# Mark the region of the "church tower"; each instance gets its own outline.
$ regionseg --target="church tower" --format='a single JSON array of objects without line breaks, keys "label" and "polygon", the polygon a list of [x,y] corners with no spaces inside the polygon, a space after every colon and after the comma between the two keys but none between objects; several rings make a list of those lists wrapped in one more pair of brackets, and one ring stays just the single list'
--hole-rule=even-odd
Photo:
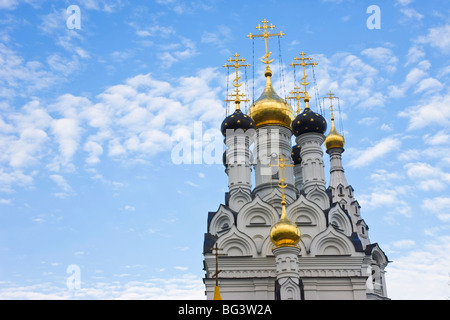
[{"label": "church tower", "polygon": [[[311,110],[309,103],[307,69],[318,64],[302,52],[290,65],[294,67],[301,66],[303,73],[300,83],[304,90],[297,86],[285,100],[277,94],[272,86],[271,53],[268,47],[268,39],[272,37],[282,38],[285,33],[271,33],[275,27],[265,19],[256,27],[260,33],[247,35],[250,39],[263,38],[265,45],[265,53],[261,60],[265,65],[264,75],[266,83],[260,97],[254,101],[246,114],[239,108],[242,101],[249,102],[241,90],[239,70],[250,66],[237,53],[223,67],[235,68],[234,91],[226,100],[235,104],[235,111],[224,119],[221,128],[225,141],[224,165],[229,184],[224,203],[214,212],[209,212],[204,242],[205,293],[207,298],[259,300],[283,299],[387,299],[387,295],[384,274],[388,259],[377,243],[371,243],[368,236],[368,228],[361,216],[360,207],[345,177],[342,158],[345,142],[344,138],[337,130],[334,123],[333,95],[330,91],[331,130],[326,134],[327,122],[321,113]],[[330,167],[330,181],[326,184],[323,145],[329,155]],[[287,100],[295,99],[297,103],[296,115]],[[254,176],[254,186],[252,186],[252,172]]]}]

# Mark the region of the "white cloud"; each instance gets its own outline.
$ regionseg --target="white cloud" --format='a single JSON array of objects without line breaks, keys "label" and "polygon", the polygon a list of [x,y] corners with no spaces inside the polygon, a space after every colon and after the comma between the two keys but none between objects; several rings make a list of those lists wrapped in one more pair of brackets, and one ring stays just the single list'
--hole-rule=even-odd
[{"label": "white cloud", "polygon": [[423,80],[421,80],[417,87],[415,91],[415,93],[420,93],[424,92],[429,93],[433,93],[441,90],[443,87],[442,83],[436,79],[430,77]]},{"label": "white cloud", "polygon": [[375,48],[371,48],[365,49],[360,53],[365,56],[366,56],[378,64],[382,66],[389,72],[392,72],[396,71],[396,66],[398,62],[398,58],[394,55],[391,49],[383,47],[377,47]]},{"label": "white cloud", "polygon": [[419,150],[415,149],[410,149],[406,150],[402,150],[402,152],[398,155],[397,159],[400,161],[408,161],[415,160],[421,157],[421,153]]},{"label": "white cloud", "polygon": [[444,130],[440,130],[434,135],[428,134],[424,135],[423,139],[425,143],[433,146],[440,145],[442,146],[450,142],[450,135],[446,133],[445,132]]},{"label": "white cloud", "polygon": [[183,271],[188,270],[188,267],[176,266],[175,265],[174,269]]},{"label": "white cloud", "polygon": [[196,49],[195,43],[191,40],[187,38],[181,38],[181,42],[174,45],[173,48],[175,48],[178,50],[164,51],[158,55],[158,59],[160,60],[164,67],[169,68],[171,67],[173,63],[179,62],[190,58],[194,56],[198,53]]},{"label": "white cloud", "polygon": [[396,4],[403,6],[406,6],[413,2],[415,0],[396,0]]},{"label": "white cloud", "polygon": [[444,53],[450,53],[450,25],[443,25],[445,26],[430,28],[428,30],[428,34],[424,36],[420,36],[415,42],[423,44],[428,44],[433,47],[438,49]]},{"label": "white cloud", "polygon": [[[384,106],[386,97],[379,90],[380,84],[386,81],[380,74],[379,69],[365,62],[359,57],[353,54],[345,52],[338,52],[330,57],[320,54],[315,54],[313,59],[320,64],[315,69],[315,75],[317,79],[318,92],[328,92],[331,90],[338,93],[340,103],[342,106],[355,107],[366,109]],[[371,49],[367,54],[374,53]]]},{"label": "white cloud", "polygon": [[86,159],[86,163],[89,165],[93,165],[99,163],[100,161],[100,156],[103,152],[103,150],[102,146],[98,143],[94,141],[87,141],[84,145],[84,150],[88,152],[89,154],[88,158]]},{"label": "white cloud", "polygon": [[0,167],[0,192],[13,192],[13,187],[17,186],[26,187],[32,185],[33,181],[33,177],[36,172],[33,172],[29,174],[25,174],[20,170],[6,170]]},{"label": "white cloud", "polygon": [[425,57],[425,53],[422,47],[414,46],[410,48],[407,55],[407,59],[406,66],[413,63],[417,63],[417,62]]},{"label": "white cloud", "polygon": [[405,78],[404,82],[402,84],[389,86],[390,96],[395,98],[404,96],[407,90],[416,85],[421,80],[427,76],[426,68],[427,70],[428,64],[422,61],[418,66],[411,69]]},{"label": "white cloud", "polygon": [[401,147],[401,142],[398,138],[388,137],[381,140],[374,145],[364,150],[357,150],[351,149],[352,153],[352,159],[349,163],[349,166],[354,167],[361,167],[366,166],[377,160],[381,158],[391,151],[397,150]]},{"label": "white cloud", "polygon": [[124,1],[122,0],[78,0],[78,4],[85,9],[91,10],[102,11],[110,13],[119,10],[124,5]]},{"label": "white cloud", "polygon": [[51,127],[52,127],[52,133],[55,137],[56,142],[58,143],[59,147],[60,156],[58,160],[58,163],[65,167],[71,166],[72,159],[76,152],[78,148],[81,134],[80,130],[81,130],[76,120],[67,118],[53,120]]},{"label": "white cloud", "polygon": [[409,240],[400,240],[396,241],[391,244],[394,248],[400,249],[404,249],[414,247],[416,244],[417,243],[413,240],[407,239]]},{"label": "white cloud", "polygon": [[227,50],[227,45],[232,38],[231,29],[225,25],[221,25],[215,28],[218,30],[214,32],[206,31],[204,31],[201,38],[201,42],[204,43],[210,44],[216,47],[220,50],[222,54],[230,53],[228,48]]},{"label": "white cloud", "polygon": [[376,169],[370,176],[370,178],[376,182],[377,184],[381,183],[381,182],[385,184],[394,182],[396,180],[403,179],[402,175],[397,172],[388,172],[387,170],[383,169]]},{"label": "white cloud", "polygon": [[421,162],[415,163],[408,163],[404,166],[407,171],[407,175],[415,182],[417,187],[422,190],[427,191],[433,190],[438,191],[443,190],[450,181],[450,173],[443,172],[440,168],[434,167],[427,163]]},{"label": "white cloud", "polygon": [[35,92],[49,87],[61,79],[60,76],[45,69],[45,67],[42,63],[33,60],[27,61],[16,52],[12,50],[2,43],[0,43],[0,61],[2,62],[2,66],[0,69],[0,87],[3,87],[0,91],[0,97],[2,97],[10,99],[18,95],[29,95],[35,93]]},{"label": "white cloud", "polygon": [[450,237],[446,236],[436,238],[434,242],[425,243],[422,248],[416,248],[403,254],[390,263],[386,269],[386,279],[388,296],[395,300],[412,300],[421,299],[425,300],[448,299],[449,293],[449,285],[448,287],[450,264],[450,260],[448,255],[442,253],[450,251]]},{"label": "white cloud", "polygon": [[54,174],[49,176],[57,185],[58,187],[62,189],[62,192],[54,193],[54,196],[61,198],[65,198],[70,195],[73,195],[74,193],[73,189],[72,188],[68,183],[63,176]]},{"label": "white cloud", "polygon": [[189,181],[185,181],[185,183],[193,187],[198,188],[199,186],[199,185],[193,182],[188,180]]},{"label": "white cloud", "polygon": [[18,4],[18,1],[16,0],[0,0],[0,9],[12,10],[16,8]]},{"label": "white cloud", "polygon": [[409,21],[411,20],[415,20],[419,21],[423,19],[425,17],[414,9],[412,8],[404,8],[400,9],[400,11],[408,20]]},{"label": "white cloud", "polygon": [[59,173],[63,170],[69,172],[75,170],[81,155],[88,166],[96,165],[106,158],[137,162],[147,161],[158,153],[169,151],[174,143],[172,137],[180,127],[185,128],[190,140],[193,133],[195,121],[200,121],[206,135],[210,127],[219,128],[224,112],[220,96],[222,92],[221,82],[216,69],[208,68],[188,77],[182,77],[171,82],[161,81],[149,74],[141,74],[126,80],[122,83],[108,87],[93,99],[66,94],[60,96],[48,106],[43,106],[39,100],[33,100],[16,112],[0,112],[0,167],[5,190],[10,190],[14,184],[28,186],[33,180],[29,172],[45,161],[47,170]]},{"label": "white cloud", "polygon": [[424,199],[422,205],[422,209],[428,212],[434,213],[438,218],[439,219],[444,222],[450,222],[450,210],[449,212],[450,204],[450,198],[448,197],[433,197],[435,198],[430,198]]},{"label": "white cloud", "polygon": [[98,282],[88,286],[81,284],[81,289],[71,290],[65,287],[58,286],[48,282],[25,286],[12,283],[7,283],[3,282],[0,291],[0,299],[9,300],[105,300],[205,300],[204,290],[205,290],[202,279],[196,276],[190,274],[186,274],[179,277],[165,278],[154,278],[144,281],[132,281],[124,282],[114,281],[108,282],[104,281]]},{"label": "white cloud", "polygon": [[4,199],[0,198],[0,205],[7,205],[11,204],[11,199]]},{"label": "white cloud", "polygon": [[450,127],[450,95],[435,94],[417,105],[408,107],[408,108],[398,114],[400,117],[409,118],[409,124],[408,129],[411,130],[424,128],[430,126],[434,127],[439,126],[446,127]]},{"label": "white cloud", "polygon": [[125,205],[124,210],[126,211],[133,212],[137,209],[133,206],[129,205]]}]

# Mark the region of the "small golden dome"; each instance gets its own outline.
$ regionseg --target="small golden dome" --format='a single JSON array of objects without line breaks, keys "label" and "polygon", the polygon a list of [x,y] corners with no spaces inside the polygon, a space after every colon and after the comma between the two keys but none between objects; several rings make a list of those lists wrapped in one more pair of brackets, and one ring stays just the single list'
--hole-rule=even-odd
[{"label": "small golden dome", "polygon": [[332,122],[330,131],[327,136],[324,143],[327,150],[331,149],[332,148],[344,148],[345,143],[345,139],[344,138],[336,129],[334,123],[334,118],[331,118]]},{"label": "small golden dome", "polygon": [[300,240],[301,236],[300,231],[296,224],[287,218],[285,206],[285,202],[283,200],[282,205],[282,214],[278,222],[271,227],[270,234],[270,238],[272,242],[276,247],[291,246],[297,246]]},{"label": "small golden dome", "polygon": [[294,113],[291,107],[284,99],[280,98],[272,87],[271,78],[272,73],[269,68],[265,73],[266,81],[265,89],[261,95],[249,109],[248,114],[254,121],[257,128],[268,125],[277,125],[286,127],[291,129],[291,124],[294,118],[295,118]]}]

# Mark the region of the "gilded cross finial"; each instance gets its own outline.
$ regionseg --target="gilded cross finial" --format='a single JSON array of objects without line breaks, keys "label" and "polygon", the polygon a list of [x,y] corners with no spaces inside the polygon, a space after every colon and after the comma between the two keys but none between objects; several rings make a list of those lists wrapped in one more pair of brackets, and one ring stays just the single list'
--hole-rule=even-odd
[{"label": "gilded cross finial", "polygon": [[306,67],[309,66],[315,66],[318,64],[315,62],[308,62],[306,61],[311,61],[313,59],[309,56],[305,58],[305,53],[303,52],[300,54],[302,58],[295,57],[294,60],[297,61],[302,61],[298,63],[293,62],[289,65],[293,67],[296,66],[302,66],[303,70],[303,73],[302,82],[299,83],[304,86],[304,89],[303,94],[304,92],[305,109],[310,107],[309,106],[309,100],[310,96],[308,94],[307,90],[307,86],[311,82],[307,81],[309,82],[306,81],[308,76],[306,73]]},{"label": "gilded cross finial", "polygon": [[333,100],[334,99],[339,98],[334,95],[336,94],[334,94],[330,91],[328,95],[324,98],[326,98],[330,99],[330,107],[329,107],[331,114],[331,120],[334,121],[334,117],[333,112],[334,111]]},{"label": "gilded cross finial", "polygon": [[219,270],[218,265],[218,257],[226,255],[227,254],[219,254],[219,251],[224,250],[221,248],[219,248],[217,243],[216,241],[215,247],[212,248],[213,253],[215,256],[216,267],[216,271],[213,277],[215,277],[216,282],[216,286],[218,286],[218,276],[221,271],[222,273],[222,270]]},{"label": "gilded cross finial", "polygon": [[228,68],[235,68],[236,76],[232,83],[235,88],[235,89],[234,93],[231,93],[230,96],[231,99],[225,99],[226,102],[235,102],[236,106],[236,110],[240,110],[240,104],[242,101],[245,102],[249,102],[249,100],[245,99],[245,95],[244,93],[240,93],[239,88],[242,84],[243,83],[239,83],[239,79],[242,79],[239,75],[239,68],[243,67],[246,68],[250,66],[248,63],[244,64],[243,64],[246,60],[243,58],[239,58],[239,53],[238,55],[237,53],[233,55],[234,59],[230,58],[227,61],[231,64],[224,64],[223,67]]},{"label": "gilded cross finial", "polygon": [[290,91],[291,96],[286,97],[286,99],[293,99],[297,100],[297,114],[300,114],[301,112],[300,100],[304,99],[304,91],[300,91],[300,87],[298,86],[296,86],[293,91]]},{"label": "gilded cross finial", "polygon": [[[262,27],[260,23],[259,25],[255,28],[262,32],[262,34],[253,35],[251,32],[247,37],[251,39],[258,37],[260,37],[264,38],[265,44],[265,54],[261,59],[262,62],[266,64],[266,69],[269,69],[269,64],[274,61],[269,59],[272,52],[269,51],[268,46],[268,38],[275,36],[282,38],[282,36],[286,34],[280,31],[279,33],[270,33],[269,34],[268,29],[272,30],[276,27],[272,24],[268,25],[269,20],[268,22],[265,18],[264,20],[260,22],[263,23]],[[263,31],[260,30],[262,29]]]},{"label": "gilded cross finial", "polygon": [[280,168],[280,178],[278,184],[282,191],[282,196],[281,203],[283,206],[286,205],[285,199],[285,195],[284,190],[287,186],[287,184],[285,182],[286,178],[284,178],[284,168],[287,167],[292,167],[295,165],[289,164],[285,164],[290,160],[283,158],[283,156],[280,152],[280,156],[278,160],[278,165],[269,165],[275,167],[275,166]]}]

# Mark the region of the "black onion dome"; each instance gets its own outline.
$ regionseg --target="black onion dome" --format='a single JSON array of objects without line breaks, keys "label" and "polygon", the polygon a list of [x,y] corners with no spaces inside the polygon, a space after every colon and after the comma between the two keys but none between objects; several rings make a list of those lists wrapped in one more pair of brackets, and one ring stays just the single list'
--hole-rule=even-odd
[{"label": "black onion dome", "polygon": [[245,133],[248,129],[255,128],[255,124],[251,117],[245,114],[239,109],[238,108],[235,112],[224,119],[221,125],[221,131],[224,136],[226,135],[226,131],[227,129],[231,129],[235,130],[238,129],[242,129]]},{"label": "black onion dome", "polygon": [[292,123],[292,129],[295,136],[298,136],[304,133],[314,132],[324,134],[327,128],[327,124],[324,117],[319,114],[312,111],[307,107],[303,112],[298,115],[297,116]]},{"label": "black onion dome", "polygon": [[292,147],[292,151],[291,156],[294,163],[294,165],[300,164],[302,160],[300,155],[301,147],[300,145],[296,145]]}]

